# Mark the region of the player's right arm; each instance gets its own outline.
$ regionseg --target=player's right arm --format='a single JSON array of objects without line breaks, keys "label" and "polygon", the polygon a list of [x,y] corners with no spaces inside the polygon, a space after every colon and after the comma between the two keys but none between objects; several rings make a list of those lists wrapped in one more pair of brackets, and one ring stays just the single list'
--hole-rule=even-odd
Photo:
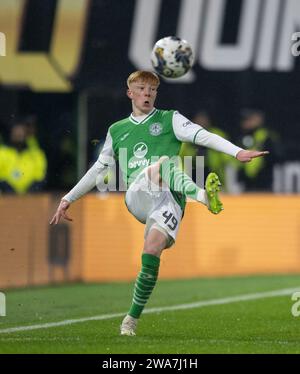
[{"label": "player's right arm", "polygon": [[63,218],[67,220],[72,221],[72,219],[68,216],[66,212],[69,207],[71,203],[77,200],[85,194],[90,191],[95,187],[97,178],[100,173],[105,173],[108,167],[114,165],[114,153],[112,145],[112,139],[109,131],[108,133],[103,148],[96,162],[87,172],[73,188],[69,193],[62,198],[60,203],[50,223],[51,225],[59,223],[60,219]]}]

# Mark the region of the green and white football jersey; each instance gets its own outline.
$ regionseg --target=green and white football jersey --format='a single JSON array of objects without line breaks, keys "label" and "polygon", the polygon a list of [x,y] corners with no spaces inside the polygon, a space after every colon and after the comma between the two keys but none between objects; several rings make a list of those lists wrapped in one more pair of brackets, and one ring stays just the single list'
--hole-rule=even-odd
[{"label": "green and white football jersey", "polygon": [[[172,119],[175,111],[169,111],[154,109],[145,119],[140,122],[136,121],[133,116],[129,117],[117,122],[110,126],[109,131],[112,141],[112,146],[114,154],[114,158],[118,160],[123,176],[124,181],[129,186],[141,172],[144,168],[157,161],[160,157],[165,155],[171,157],[178,155],[182,143],[176,137],[173,130]],[[179,194],[172,191],[173,195],[183,209],[186,200]]]},{"label": "green and white football jersey", "polygon": [[[130,116],[115,123],[110,126],[103,148],[96,162],[79,181],[68,194],[62,198],[68,201],[73,202],[95,187],[98,176],[105,172],[108,166],[115,166],[115,160],[119,160],[119,164],[122,171],[125,184],[128,187],[143,170],[152,163],[156,162],[162,156],[167,156],[171,158],[179,155],[182,142],[188,142],[220,151],[235,157],[241,149],[218,135],[209,132],[199,125],[194,123],[182,115],[178,111],[170,110],[159,110],[155,108],[149,114],[139,117]],[[185,202],[185,198],[175,191],[171,191],[174,197],[181,207],[184,208]]]},{"label": "green and white football jersey", "polygon": [[109,132],[112,138],[112,145],[114,153],[114,157],[119,161],[122,172],[129,185],[144,168],[157,161],[161,156],[165,155],[171,157],[179,154],[181,143],[176,137],[173,130],[172,123],[173,111],[155,110],[139,123],[131,116],[115,123],[109,128]]}]

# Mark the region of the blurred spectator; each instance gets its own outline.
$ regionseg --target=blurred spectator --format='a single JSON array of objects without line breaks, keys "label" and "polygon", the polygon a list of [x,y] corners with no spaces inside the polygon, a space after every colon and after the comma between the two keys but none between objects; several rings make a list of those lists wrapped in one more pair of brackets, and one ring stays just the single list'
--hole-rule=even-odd
[{"label": "blurred spectator", "polygon": [[3,144],[4,140],[3,137],[4,133],[3,135],[3,130],[2,130],[4,127],[0,119],[0,131],[1,129],[0,134],[0,145]]},{"label": "blurred spectator", "polygon": [[[183,142],[180,149],[179,156],[181,159],[181,165],[177,165],[194,180],[196,179],[194,178],[193,177],[193,169],[194,171],[196,166],[195,161],[199,147],[194,145],[195,144]],[[190,167],[186,168],[187,164],[184,163],[184,157],[188,157],[188,156],[192,157],[192,167],[190,171]]]},{"label": "blurred spectator", "polygon": [[60,170],[58,180],[59,178],[59,185],[63,188],[70,188],[74,183],[77,177],[76,172],[76,145],[75,143],[69,134],[64,134],[61,139],[59,145],[59,152],[60,156],[59,157],[60,161],[59,164]]},{"label": "blurred spectator", "polygon": [[272,190],[273,167],[276,162],[280,161],[281,155],[281,147],[279,141],[279,136],[265,125],[265,113],[259,110],[253,109],[243,109],[241,113],[240,132],[239,138],[236,143],[241,147],[249,149],[267,150],[271,153],[266,157],[253,159],[251,163],[243,163],[239,173],[239,179],[244,185],[246,191]]},{"label": "blurred spectator", "polygon": [[[214,150],[209,148],[201,149],[197,147],[201,154],[205,156],[205,175],[212,171],[217,173],[221,181],[223,190],[227,190],[226,172],[227,166],[234,167],[240,163],[233,158],[223,153]],[[193,122],[200,125],[207,130],[228,140],[231,140],[227,133],[223,130],[213,125],[209,114],[205,111],[198,111],[193,118]]]},{"label": "blurred spectator", "polygon": [[[19,194],[23,194],[29,192],[35,192],[40,191],[46,176],[47,162],[44,152],[40,149],[37,141],[31,142],[27,137],[27,125],[26,120],[20,120],[15,123],[11,129],[10,137],[8,145],[0,145],[0,192],[9,192]],[[26,142],[29,140],[29,144]]]},{"label": "blurred spectator", "polygon": [[26,126],[26,130],[27,134],[26,138],[26,142],[29,148],[33,149],[36,148],[40,148],[39,142],[37,136],[36,116],[32,115],[33,116],[29,116],[24,119],[24,123]]}]

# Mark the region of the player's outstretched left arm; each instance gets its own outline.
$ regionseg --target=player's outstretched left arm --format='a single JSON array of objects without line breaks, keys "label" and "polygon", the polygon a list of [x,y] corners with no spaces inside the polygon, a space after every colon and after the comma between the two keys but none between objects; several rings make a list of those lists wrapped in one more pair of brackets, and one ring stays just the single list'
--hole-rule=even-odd
[{"label": "player's outstretched left arm", "polygon": [[229,141],[218,135],[208,131],[201,126],[189,120],[178,112],[174,112],[172,121],[173,129],[175,135],[177,139],[183,142],[188,142],[193,143],[197,145],[207,147],[223,153],[227,154],[236,158],[241,162],[250,162],[253,158],[260,157],[267,155],[270,152],[266,151],[245,150],[237,146]]},{"label": "player's outstretched left arm", "polygon": [[58,224],[61,218],[63,218],[69,221],[73,221],[67,214],[67,212],[66,212],[70,205],[70,202],[67,201],[62,199],[51,221],[50,220],[50,225],[57,224]]},{"label": "player's outstretched left arm", "polygon": [[236,156],[237,160],[241,161],[242,162],[249,162],[254,158],[258,157],[262,157],[270,153],[268,152],[270,151],[265,151],[247,150],[240,150],[237,154]]}]

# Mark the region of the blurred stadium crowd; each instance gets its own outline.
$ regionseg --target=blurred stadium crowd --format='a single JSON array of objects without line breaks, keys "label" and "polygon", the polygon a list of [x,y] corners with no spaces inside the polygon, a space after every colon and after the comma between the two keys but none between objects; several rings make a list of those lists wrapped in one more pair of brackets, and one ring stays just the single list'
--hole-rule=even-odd
[{"label": "blurred stadium crowd", "polygon": [[[77,146],[71,134],[66,130],[64,136],[59,136],[55,141],[55,145],[47,143],[43,127],[38,121],[35,114],[14,118],[1,134],[0,153],[0,189],[2,193],[11,193],[20,194],[56,190],[65,190],[77,182],[76,169],[76,154]],[[199,155],[205,157],[205,172],[214,171],[218,173],[223,183],[225,192],[234,193],[257,191],[273,191],[273,177],[276,166],[285,161],[285,148],[280,136],[267,122],[266,115],[263,111],[255,109],[243,109],[241,112],[236,134],[230,133],[212,120],[213,116],[205,110],[198,110],[191,119],[196,123],[201,124],[204,128],[225,138],[246,149],[269,150],[271,154],[265,158],[259,158],[250,163],[242,164],[229,156],[209,149],[200,148],[190,144],[182,144],[181,156],[190,156],[194,158]],[[90,139],[88,165],[92,164],[98,156],[105,139]]]},{"label": "blurred stadium crowd", "polygon": [[[265,149],[270,151],[270,156],[245,165],[239,165],[225,155],[184,145],[181,155],[205,155],[205,169],[219,173],[226,192],[235,193],[258,191],[293,193],[300,193],[300,154],[298,145],[300,114],[298,102],[300,84],[299,61],[291,55],[289,43],[280,45],[284,63],[270,59],[272,48],[277,46],[271,32],[271,27],[276,28],[284,35],[292,23],[279,12],[270,22],[268,8],[265,1],[210,2],[170,0],[152,2],[143,0],[126,2],[126,12],[122,0],[63,0],[0,1],[0,32],[6,36],[6,56],[0,56],[0,192],[20,194],[44,191],[68,190],[97,158],[110,124],[129,114],[130,106],[125,94],[125,79],[135,69],[150,69],[150,46],[162,36],[178,34],[192,43],[196,59],[191,77],[182,81],[162,82],[157,104],[159,108],[179,110],[195,122],[245,148]],[[288,0],[281,3],[285,8],[286,17],[296,17],[300,9],[298,3]],[[219,31],[219,44],[215,45],[209,36],[214,34],[221,18],[223,26]],[[213,53],[221,52],[224,59],[215,59]],[[249,37],[256,31],[256,37],[251,45]],[[280,7],[279,1],[273,4],[275,13]],[[256,24],[249,31],[246,21]],[[219,22],[213,22],[217,10],[219,15]],[[265,22],[261,22],[255,13],[261,14]],[[266,40],[269,49],[261,48]],[[18,14],[23,22],[18,22]]]}]

